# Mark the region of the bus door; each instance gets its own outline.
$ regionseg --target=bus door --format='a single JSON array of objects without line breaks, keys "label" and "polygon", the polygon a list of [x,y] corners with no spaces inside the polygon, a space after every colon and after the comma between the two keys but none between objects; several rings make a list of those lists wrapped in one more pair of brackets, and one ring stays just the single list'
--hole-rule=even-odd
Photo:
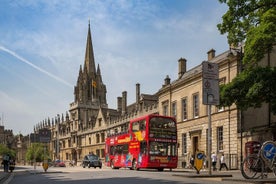
[{"label": "bus door", "polygon": [[138,167],[146,167],[146,165],[148,161],[148,145],[146,141],[141,141],[140,144],[140,150],[138,158]]}]

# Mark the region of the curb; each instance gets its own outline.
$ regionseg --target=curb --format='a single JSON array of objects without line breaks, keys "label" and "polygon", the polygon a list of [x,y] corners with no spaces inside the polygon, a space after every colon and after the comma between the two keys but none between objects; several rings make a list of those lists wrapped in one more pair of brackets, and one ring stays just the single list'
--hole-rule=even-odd
[{"label": "curb", "polygon": [[31,174],[45,174],[58,173],[64,173],[61,171],[45,171],[47,172],[41,171],[29,170],[25,172],[29,172]]},{"label": "curb", "polygon": [[233,177],[233,175],[231,174],[215,174],[211,175],[207,174],[188,174],[190,175],[184,174],[173,174],[173,176],[178,176],[190,178],[216,178],[220,177],[220,178],[224,177],[222,178],[227,177]]},{"label": "curb", "polygon": [[276,183],[276,180],[274,178],[266,179],[232,179],[234,178],[230,179],[226,178],[222,178],[222,181],[231,181],[236,182],[234,181],[238,182],[253,183],[261,183],[259,184],[268,183]]},{"label": "curb", "polygon": [[6,181],[11,175],[11,173],[4,173],[0,174],[0,183],[4,183],[4,181]]}]

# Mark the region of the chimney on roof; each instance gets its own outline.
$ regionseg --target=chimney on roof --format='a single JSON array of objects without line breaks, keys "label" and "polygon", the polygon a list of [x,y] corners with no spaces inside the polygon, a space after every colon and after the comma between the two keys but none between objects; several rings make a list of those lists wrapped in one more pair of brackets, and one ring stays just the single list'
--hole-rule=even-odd
[{"label": "chimney on roof", "polygon": [[180,58],[178,61],[178,78],[181,78],[182,76],[186,71],[186,62],[187,62],[185,58]]},{"label": "chimney on roof", "polygon": [[127,93],[128,92],[124,91],[122,93],[122,115],[126,114],[127,112],[126,113],[127,108],[126,110],[127,104]]},{"label": "chimney on roof", "polygon": [[213,49],[209,50],[207,53],[208,57],[208,61],[209,61],[215,57],[215,52],[217,52]]},{"label": "chimney on roof", "polygon": [[169,85],[170,84],[170,80],[171,80],[168,75],[167,75],[165,79],[164,80],[164,86]]},{"label": "chimney on roof", "polygon": [[117,97],[117,111],[120,112],[122,111],[122,97]]},{"label": "chimney on roof", "polygon": [[140,95],[140,85],[138,82],[136,85],[136,103],[138,104],[139,103]]}]

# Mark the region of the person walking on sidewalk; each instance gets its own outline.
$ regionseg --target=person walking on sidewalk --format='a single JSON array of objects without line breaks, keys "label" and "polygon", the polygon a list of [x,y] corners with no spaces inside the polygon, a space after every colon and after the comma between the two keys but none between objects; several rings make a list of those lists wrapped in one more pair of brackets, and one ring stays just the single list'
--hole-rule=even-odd
[{"label": "person walking on sidewalk", "polygon": [[216,171],[217,170],[216,166],[217,162],[217,156],[214,151],[211,156],[212,161],[213,171]]},{"label": "person walking on sidewalk", "polygon": [[4,172],[8,172],[9,168],[9,163],[10,159],[9,155],[5,155],[3,158],[2,164],[4,165]]},{"label": "person walking on sidewalk", "polygon": [[225,161],[225,157],[223,153],[222,154],[222,155],[220,159],[220,170],[219,168],[220,172],[222,168],[225,167],[227,171],[228,169],[228,168]]}]

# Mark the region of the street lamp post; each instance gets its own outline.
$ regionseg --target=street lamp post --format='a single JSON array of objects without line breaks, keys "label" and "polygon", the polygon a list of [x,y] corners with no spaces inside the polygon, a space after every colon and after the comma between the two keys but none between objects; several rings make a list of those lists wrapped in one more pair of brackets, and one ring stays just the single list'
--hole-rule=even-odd
[{"label": "street lamp post", "polygon": [[[242,116],[242,112],[240,108],[238,108],[238,117],[240,128],[239,126],[240,130],[240,150],[241,148],[240,153],[240,168],[242,167],[243,155],[243,127],[242,123],[243,125]],[[240,48],[234,48],[230,47],[230,50],[232,50],[236,51],[238,55],[237,63],[238,69],[237,67],[237,72],[239,75],[242,71],[242,62],[243,54],[242,45],[240,45]]]}]

